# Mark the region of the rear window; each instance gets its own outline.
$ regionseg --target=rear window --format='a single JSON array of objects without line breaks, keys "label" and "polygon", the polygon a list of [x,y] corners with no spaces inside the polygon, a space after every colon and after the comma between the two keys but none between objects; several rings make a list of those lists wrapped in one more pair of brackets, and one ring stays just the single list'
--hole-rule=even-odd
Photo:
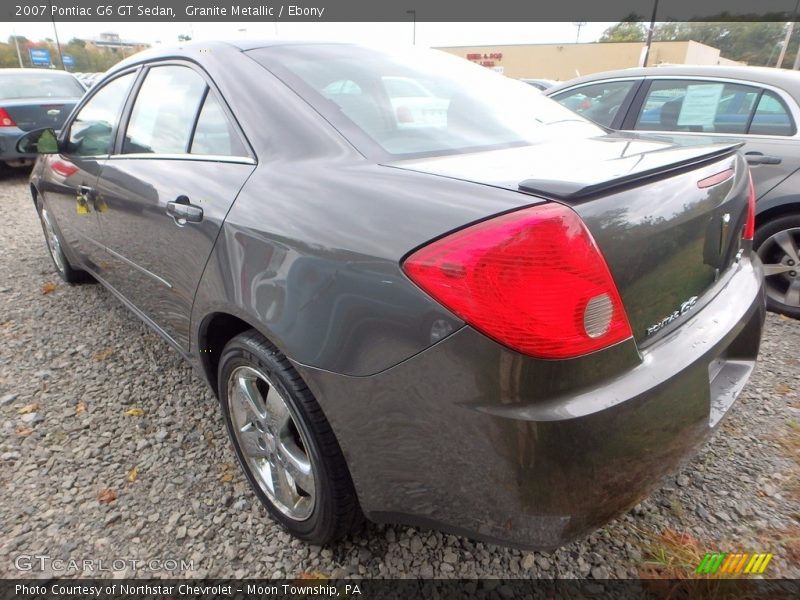
[{"label": "rear window", "polygon": [[0,73],[0,99],[17,99],[51,97],[68,98],[72,97],[77,98],[82,96],[85,90],[77,80],[71,75],[44,72],[42,73]]},{"label": "rear window", "polygon": [[580,129],[580,135],[603,133],[601,129],[542,95],[532,87],[473,64],[463,59],[437,51],[421,50],[394,53],[347,45],[314,44],[277,46],[249,51],[252,57],[279,77],[324,114],[333,115],[340,130],[355,146],[364,152],[364,136],[387,153],[403,157],[447,154],[533,144],[554,137],[562,137]]}]

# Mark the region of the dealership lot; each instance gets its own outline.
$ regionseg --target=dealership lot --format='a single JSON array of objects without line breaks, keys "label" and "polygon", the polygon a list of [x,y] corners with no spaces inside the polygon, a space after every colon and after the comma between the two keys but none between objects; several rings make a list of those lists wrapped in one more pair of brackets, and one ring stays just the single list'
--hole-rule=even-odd
[{"label": "dealership lot", "polygon": [[521,552],[427,530],[375,525],[342,543],[324,548],[305,545],[282,532],[259,506],[234,460],[215,401],[205,386],[165,343],[99,285],[67,286],[59,281],[50,262],[23,173],[0,179],[0,308],[0,428],[0,572],[3,576],[104,575],[144,568],[151,575],[267,577],[316,573],[327,576],[516,577],[627,577],[639,574],[675,574],[670,569],[694,570],[705,552],[772,552],[774,556],[765,576],[800,577],[800,491],[797,460],[800,449],[800,322],[769,315],[760,363],[729,418],[707,446],[648,499],[591,536],[550,553]]}]

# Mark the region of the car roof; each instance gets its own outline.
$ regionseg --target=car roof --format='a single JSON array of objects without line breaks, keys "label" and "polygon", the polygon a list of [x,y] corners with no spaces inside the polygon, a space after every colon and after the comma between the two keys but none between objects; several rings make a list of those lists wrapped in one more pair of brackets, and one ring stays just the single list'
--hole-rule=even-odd
[{"label": "car roof", "polygon": [[75,77],[72,73],[57,69],[24,68],[15,68],[0,68],[0,75],[7,74],[42,74],[40,73],[54,74],[58,76],[64,76]]},{"label": "car roof", "polygon": [[561,83],[545,91],[550,95],[566,88],[580,84],[618,78],[665,77],[687,76],[692,77],[713,77],[730,79],[759,84],[770,85],[784,89],[796,98],[800,98],[800,72],[791,70],[766,67],[707,65],[707,66],[681,65],[658,67],[633,68],[602,72],[577,78]]}]

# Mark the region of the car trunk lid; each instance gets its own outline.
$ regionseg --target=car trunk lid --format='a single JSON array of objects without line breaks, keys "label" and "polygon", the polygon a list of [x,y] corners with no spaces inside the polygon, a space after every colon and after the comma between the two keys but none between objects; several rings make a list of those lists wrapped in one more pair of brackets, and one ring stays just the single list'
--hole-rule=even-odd
[{"label": "car trunk lid", "polygon": [[42,98],[29,98],[13,100],[0,100],[0,105],[14,121],[17,127],[25,131],[48,127],[55,129],[59,129],[77,102],[77,98],[55,98],[46,97]]},{"label": "car trunk lid", "polygon": [[615,135],[567,142],[396,163],[390,165],[520,191],[520,207],[532,202],[535,195],[571,206],[582,217],[604,256],[616,282],[637,342],[645,343],[657,333],[676,327],[737,259],[747,206],[747,166],[735,152],[737,144],[683,145],[679,142]]}]

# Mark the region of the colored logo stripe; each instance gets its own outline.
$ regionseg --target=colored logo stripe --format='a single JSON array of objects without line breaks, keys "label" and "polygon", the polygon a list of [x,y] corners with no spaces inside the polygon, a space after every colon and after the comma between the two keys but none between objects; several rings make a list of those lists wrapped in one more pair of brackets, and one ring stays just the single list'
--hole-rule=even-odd
[{"label": "colored logo stripe", "polygon": [[701,574],[714,574],[718,573],[727,574],[737,574],[741,573],[752,574],[760,574],[764,572],[773,555],[770,553],[758,553],[754,554],[744,553],[707,553],[704,557],[697,569],[696,573]]}]

